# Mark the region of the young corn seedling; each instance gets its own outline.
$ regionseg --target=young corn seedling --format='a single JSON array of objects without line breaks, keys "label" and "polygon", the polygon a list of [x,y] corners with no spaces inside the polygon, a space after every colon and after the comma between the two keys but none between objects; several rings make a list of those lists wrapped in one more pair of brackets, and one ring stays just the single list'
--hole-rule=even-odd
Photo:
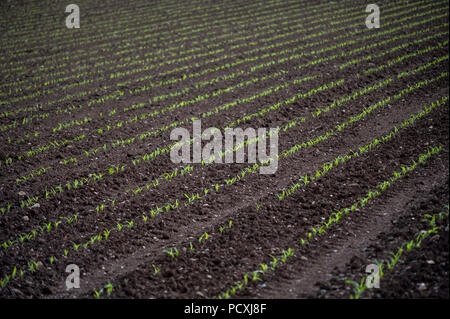
[{"label": "young corn seedling", "polygon": [[247,285],[248,283],[248,274],[245,274],[244,277],[244,285]]},{"label": "young corn seedling", "polygon": [[272,258],[272,260],[269,264],[271,265],[271,269],[274,271],[277,265],[278,261],[278,259],[272,255],[268,255]]},{"label": "young corn seedling", "polygon": [[282,252],[283,256],[281,257],[280,258],[283,263],[285,263],[287,258],[291,256],[293,256],[294,253],[292,249],[290,248],[287,249],[289,250],[283,250]]},{"label": "young corn seedling", "polygon": [[109,230],[105,229],[103,233],[105,240],[107,240],[108,239],[111,232],[111,230]]},{"label": "young corn seedling", "polygon": [[52,228],[52,223],[47,223],[46,225],[44,222],[45,229],[46,227],[47,232],[50,232]]},{"label": "young corn seedling", "polygon": [[186,194],[183,195],[188,199],[188,203],[185,204],[186,207],[187,205],[192,203],[195,199],[200,199],[202,198],[197,192],[196,194],[192,194],[192,196],[190,196]]},{"label": "young corn seedling", "polygon": [[383,261],[379,261],[376,259],[375,258],[375,263],[378,267],[379,271],[379,276],[380,278],[383,277],[384,273],[384,263]]},{"label": "young corn seedling", "polygon": [[406,244],[407,253],[408,252],[410,252],[415,246],[414,240],[412,240]]},{"label": "young corn seedling", "polygon": [[397,257],[395,253],[391,252],[388,253],[392,256],[387,262],[387,264],[388,270],[392,270],[394,267],[397,261]]},{"label": "young corn seedling", "polygon": [[11,240],[7,240],[9,241],[2,243],[2,247],[6,249],[13,245],[14,243],[15,242]]},{"label": "young corn seedling", "polygon": [[0,280],[0,284],[2,288],[5,288],[9,282],[10,278],[10,276],[8,275],[2,280]]},{"label": "young corn seedling", "polygon": [[94,289],[94,293],[93,295],[95,299],[99,299],[101,295],[103,292],[103,288],[102,288],[98,291]]},{"label": "young corn seedling", "polygon": [[195,249],[192,243],[193,242],[188,243],[190,244],[190,252],[194,252]]},{"label": "young corn seedling", "polygon": [[153,263],[152,266],[154,270],[154,276],[158,275],[159,272],[160,274],[160,269],[158,269]]},{"label": "young corn seedling", "polygon": [[33,273],[34,273],[37,268],[37,266],[36,262],[32,261],[28,263],[28,267],[30,272]]},{"label": "young corn seedling", "polygon": [[99,212],[104,210],[106,207],[104,204],[100,204],[102,205],[97,205],[96,208],[96,212],[99,213]]},{"label": "young corn seedling", "polygon": [[242,282],[235,282],[236,287],[237,287],[241,292],[244,286],[244,283]]},{"label": "young corn seedling", "polygon": [[350,296],[351,299],[359,299],[359,298],[361,294],[365,289],[365,278],[364,276],[361,280],[361,283],[357,283],[357,282],[351,280],[347,280],[346,283],[351,284],[354,286],[354,295]]},{"label": "young corn seedling", "polygon": [[207,240],[209,236],[208,233],[205,232],[205,233],[201,235],[198,241],[200,242],[198,243],[201,243],[203,239]]},{"label": "young corn seedling", "polygon": [[425,214],[423,219],[421,220],[423,221],[430,224],[430,225],[434,227],[436,223],[436,215]]},{"label": "young corn seedling", "polygon": [[262,280],[259,275],[259,271],[257,271],[253,272],[252,282],[253,281],[262,281]]},{"label": "young corn seedling", "polygon": [[172,259],[176,258],[175,257],[179,255],[179,252],[177,248],[175,247],[174,247],[169,250],[163,250],[163,252],[164,252],[171,256]]},{"label": "young corn seedling", "polygon": [[110,283],[107,284],[103,287],[106,288],[107,296],[110,296],[111,292],[112,294],[113,289],[113,285]]},{"label": "young corn seedling", "polygon": [[94,236],[90,238],[90,244],[93,245],[94,244],[96,239],[97,239],[97,236]]},{"label": "young corn seedling", "polygon": [[232,220],[230,220],[226,226],[221,226],[219,229],[220,233],[221,233],[226,229],[231,229],[232,225]]}]

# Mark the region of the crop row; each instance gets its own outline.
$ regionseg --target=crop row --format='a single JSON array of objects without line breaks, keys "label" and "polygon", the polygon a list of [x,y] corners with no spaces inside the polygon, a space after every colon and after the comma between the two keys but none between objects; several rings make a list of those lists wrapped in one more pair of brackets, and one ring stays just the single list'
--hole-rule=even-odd
[{"label": "crop row", "polygon": [[[132,228],[133,226],[133,224],[131,224],[129,228]],[[124,228],[122,227],[124,226],[120,227],[120,230]],[[76,246],[78,247],[80,246]],[[119,229],[119,226],[118,227]],[[95,241],[95,240],[94,239],[94,241]],[[78,249],[79,248],[77,248],[77,249]],[[16,269],[16,268],[15,267],[15,269]]]},{"label": "crop row", "polygon": [[[92,42],[101,47],[98,49],[93,49],[89,51],[84,50],[80,50],[80,53],[73,52],[70,57],[63,52],[51,57],[54,57],[52,65],[48,66],[44,65],[38,69],[34,70],[31,74],[37,73],[43,70],[49,71],[64,68],[66,69],[62,73],[60,72],[56,73],[57,75],[74,73],[80,70],[79,64],[87,60],[90,62],[94,62],[106,58],[99,53],[104,53],[111,52],[114,56],[126,54],[130,60],[130,56],[134,56],[133,51],[130,51],[130,46],[127,37],[127,41],[123,40],[123,42],[127,44],[125,50],[120,47],[114,47],[111,42],[98,45],[98,42]],[[139,46],[139,50],[153,48],[156,43],[154,41],[149,42],[148,38],[151,36],[145,35],[134,39],[135,46]],[[146,52],[144,56],[152,56],[156,54],[161,55],[164,51],[159,50],[155,51]],[[180,37],[177,34],[172,42],[177,43],[186,39],[186,36]],[[171,51],[175,48],[166,47],[164,50]],[[67,69],[69,65],[68,60],[71,61],[70,65],[73,69]],[[223,22],[222,25],[226,27],[228,20]],[[143,29],[139,32],[146,31],[151,32],[152,30]],[[15,74],[18,75],[22,75],[23,71]],[[199,36],[193,35],[195,39]],[[96,64],[96,66],[102,65],[100,61],[100,64]],[[237,19],[235,16],[230,19]],[[56,59],[57,56],[61,56],[60,58]],[[151,47],[150,44],[154,44]],[[198,25],[196,25],[197,29]],[[77,68],[73,67],[77,66]]]},{"label": "crop row", "polygon": [[[77,179],[65,185],[62,184],[52,187],[50,191],[46,191],[44,197],[48,200],[58,193],[62,193],[66,187],[66,190],[75,189],[79,186],[98,181],[104,176],[103,172],[92,172],[90,177],[85,177]],[[287,85],[284,84],[251,96],[252,97],[242,98],[230,103],[216,108],[216,112],[244,103],[250,102],[259,98],[278,91],[278,90]],[[141,155],[131,161],[132,166],[135,166],[142,162],[146,162],[153,159],[162,154],[170,152],[171,145],[164,148],[159,148],[150,154]],[[104,171],[110,175],[120,173],[130,168],[129,164],[114,164]],[[33,196],[34,200],[30,200],[22,201],[22,206],[27,207],[35,204],[39,198],[39,196]],[[168,129],[179,123],[175,121],[172,126],[166,126],[153,132],[157,132],[163,129]],[[142,139],[150,137],[151,135],[139,137]],[[188,118],[193,120],[193,117]]]},{"label": "crop row", "polygon": [[[398,248],[396,252],[389,252],[389,256],[381,260],[374,260],[379,269],[378,280],[384,277],[386,271],[391,271],[396,265],[403,255],[410,252],[414,249],[420,249],[422,242],[433,234],[438,234],[443,227],[442,225],[438,226],[436,225],[436,221],[440,222],[448,218],[449,214],[449,205],[448,202],[445,206],[446,210],[436,214],[431,215],[429,214],[425,214],[422,220],[429,228],[416,233],[410,241],[405,242]],[[348,280],[346,282],[354,287],[352,296],[351,294],[349,299],[359,299],[361,295],[367,288],[366,284],[367,276],[362,277],[360,284],[354,281]]]},{"label": "crop row", "polygon": [[[263,39],[257,42],[253,41],[252,40],[251,45],[253,46],[260,42],[263,43],[279,38],[286,37],[299,32],[307,32],[305,31],[311,32],[321,26],[319,25],[313,27],[306,30],[303,28],[296,32],[293,31],[286,34],[282,34],[268,39]],[[7,100],[6,103],[12,102],[16,102],[22,99],[26,99],[33,98],[40,95],[52,93],[52,91],[46,90],[45,92],[43,91],[34,92],[33,94],[22,96],[17,98],[13,98],[11,101]],[[126,63],[121,66],[124,67],[128,67],[132,64],[138,64],[147,63],[149,59],[134,59],[133,63]],[[127,71],[133,73],[140,72],[152,69],[158,65],[151,65],[145,67]],[[326,17],[319,16],[319,20],[316,19],[312,21],[316,22],[326,21]],[[238,48],[242,46],[247,46],[251,43],[248,42],[244,42],[239,45],[233,48]],[[289,20],[287,21],[283,21],[282,24],[289,24],[289,27],[293,27]],[[268,32],[274,33],[273,28],[268,28]],[[236,55],[229,56],[227,54],[225,58],[230,58]],[[60,89],[64,90],[67,88],[63,85]],[[256,53],[254,51],[250,51],[248,54]],[[300,14],[305,14],[305,12],[301,10]],[[163,64],[167,63],[167,59],[163,62]],[[217,58],[211,61],[217,62]],[[266,19],[262,21],[266,24]],[[118,76],[112,74],[110,75],[116,77]],[[115,66],[110,68],[111,69],[115,69]],[[210,62],[205,62],[202,64],[206,64]],[[263,48],[266,50],[271,48]],[[318,17],[316,16],[312,16],[313,18]],[[168,74],[173,71],[168,71],[170,72],[166,74]],[[184,59],[180,59],[181,62]],[[175,62],[179,62],[176,59]],[[163,76],[166,73],[162,73]],[[112,89],[112,86],[108,87]],[[270,27],[272,25],[267,25]],[[293,29],[298,29],[297,27]],[[248,31],[245,32],[248,34]],[[131,83],[125,82],[129,84]],[[229,34],[232,35],[232,33]],[[236,34],[233,35],[236,36]]]},{"label": "crop row", "polygon": [[[52,145],[61,144],[59,145],[63,145],[66,143],[57,143],[57,141],[56,141],[52,143],[54,144]],[[34,152],[32,153],[27,154],[29,157],[29,155],[33,155],[33,153],[36,153]],[[49,146],[45,147],[44,146],[44,150],[49,148],[47,147]],[[38,150],[37,153],[39,153],[42,149],[41,147],[41,150]],[[12,160],[8,161],[11,162],[11,161]],[[180,104],[182,104],[181,102]],[[157,111],[156,113],[158,113]]]},{"label": "crop row", "polygon": [[[149,76],[137,79],[132,82],[129,81],[120,83],[122,85],[130,84],[142,81],[143,80],[148,80],[154,77],[152,74],[151,76]],[[118,94],[114,93],[110,96],[111,97],[106,96],[98,98],[97,101],[98,102],[106,101],[112,98],[116,98]],[[330,32],[336,32],[349,28],[353,27],[353,25],[352,26],[346,26],[339,28],[331,30],[328,31]],[[69,98],[73,98],[74,96],[69,94],[69,95],[62,99],[60,99],[56,102],[60,103],[68,99]],[[89,94],[94,92],[87,91],[89,92],[80,92],[75,96],[80,97],[86,95],[90,92]],[[321,33],[317,34],[319,35],[313,34],[308,36],[308,38],[311,38],[320,35],[324,35]],[[134,91],[136,92],[133,93],[138,93],[143,91],[142,88]],[[47,104],[51,105],[55,103],[54,101],[51,101]],[[168,84],[173,83],[174,83],[174,79],[172,79]],[[95,101],[91,101],[90,104],[95,103]],[[106,88],[112,88],[111,86],[107,86]],[[33,95],[40,94],[35,92]],[[418,9],[410,9],[414,11]],[[392,16],[396,16],[399,14],[395,14]],[[254,53],[256,52],[250,51],[250,53]],[[405,12],[400,13],[404,15]],[[340,38],[346,38],[342,36],[341,36]],[[425,6],[429,6],[431,4],[429,4]],[[356,26],[359,24],[355,24],[354,26]],[[147,87],[143,87],[145,88],[150,89]],[[406,11],[409,12],[411,11]],[[389,17],[391,16],[386,16]],[[305,39],[300,39],[303,40]]]},{"label": "crop row", "polygon": [[[394,39],[390,39],[385,42],[386,44],[386,42],[390,43],[389,42],[397,39],[397,37],[392,38]],[[420,39],[421,40],[415,40],[414,43],[419,43],[424,40],[424,39]],[[159,112],[160,111],[155,111],[155,114],[158,114]],[[351,52],[349,53],[353,53],[356,51],[354,50]],[[345,56],[345,54],[341,54],[340,56]],[[314,51],[309,54],[315,53],[315,51]],[[331,56],[334,58],[336,58],[336,56]],[[424,38],[426,39],[430,39],[429,38],[428,36],[427,38]],[[417,33],[414,33],[414,35],[417,35]],[[402,38],[404,37],[400,37],[398,38]],[[329,57],[328,61],[330,59]],[[311,62],[310,64],[312,64]],[[205,83],[204,81],[203,83]],[[38,152],[39,154],[39,151]],[[32,156],[32,153],[31,154]]]},{"label": "crop row", "polygon": [[[220,295],[221,298],[227,298],[244,288],[248,280],[252,280],[256,281],[262,279],[258,276],[265,273],[269,268],[267,264],[260,264],[261,268],[254,272],[246,273],[242,282],[235,283],[232,287]],[[370,143],[359,148],[360,155],[373,150],[381,142],[387,142],[395,136],[398,131],[396,127],[389,134],[375,139]],[[423,111],[417,114],[412,115],[411,118],[418,119],[432,111],[434,107],[443,105],[448,99],[448,97],[444,97],[441,101],[438,100],[429,107],[425,107]],[[424,164],[428,158],[438,153],[443,148],[430,148],[428,152],[419,156],[419,164]],[[354,151],[351,151],[352,156],[345,155],[336,157],[336,161],[341,161],[346,158],[349,159],[358,157]],[[174,258],[179,254],[178,249],[172,247],[172,249],[168,249],[165,251]],[[413,170],[417,165],[417,164],[408,170],[402,169],[402,173],[398,174],[394,173],[395,179],[390,181],[392,183],[396,181],[399,177],[407,171]],[[415,122],[411,119],[402,123],[400,130],[413,124]],[[277,263],[278,258],[271,256],[273,259],[271,264],[270,262],[270,269],[274,270]],[[383,191],[384,191],[388,182],[384,182]],[[289,250],[289,256],[292,256],[293,250]],[[328,167],[330,163],[326,163],[322,166]],[[310,174],[312,177],[318,174]],[[317,170],[317,172],[322,172],[322,170]],[[286,257],[288,256],[284,255],[282,256]],[[283,261],[285,261],[285,257]]]},{"label": "crop row", "polygon": [[[167,12],[173,12],[180,16],[180,20],[184,20],[180,13],[179,7],[179,3],[165,3],[164,5],[150,6],[140,6],[137,4],[129,3],[131,10],[125,7],[113,10],[105,10],[102,21],[95,20],[94,24],[89,15],[85,16],[86,27],[97,27],[93,31],[99,29],[98,27],[105,26],[113,25],[113,21],[119,28],[123,24],[128,25],[133,16],[139,16],[138,13],[143,13],[150,17],[152,12],[154,16],[159,14],[156,10],[167,10]],[[36,30],[36,26],[34,24],[32,19],[14,19],[5,35],[13,36],[15,40],[6,48],[13,48],[23,39],[22,35],[26,35],[31,29]],[[54,30],[54,12],[51,12],[51,16],[47,14],[48,20],[39,12],[41,17],[38,29],[43,38],[37,38],[37,40],[41,40],[45,37],[46,38],[51,37],[55,40],[69,37],[69,34],[65,34],[64,29],[60,28]],[[173,7],[178,8],[178,11],[172,11]],[[121,19],[117,19],[117,14],[120,14]],[[30,10],[25,14],[29,14],[34,10]],[[85,4],[81,7],[88,9]],[[105,4],[105,9],[110,7]],[[145,10],[149,8],[153,10]],[[107,19],[112,17],[115,19]],[[18,11],[14,10],[15,14]]]},{"label": "crop row", "polygon": [[[321,226],[316,228],[312,228],[312,231],[307,234],[306,239],[300,238],[300,245],[303,246],[314,237],[321,235],[334,223],[338,223],[340,219],[351,212],[355,211],[358,206],[362,208],[370,201],[377,197],[389,187],[393,185],[398,180],[404,177],[407,173],[411,172],[417,168],[419,164],[425,164],[427,160],[434,156],[442,151],[442,146],[430,147],[427,152],[418,156],[417,161],[413,161],[410,165],[401,167],[401,171],[395,172],[391,178],[377,185],[378,190],[374,191],[369,190],[366,197],[360,198],[349,208],[340,209],[337,213],[331,214],[329,221],[325,223]],[[332,168],[333,164],[342,163],[351,159],[359,157],[360,155],[373,150],[378,145],[381,143],[385,143],[392,139],[398,131],[395,127],[390,133],[375,139],[370,143],[359,148],[359,152],[355,152],[352,148],[349,153],[341,156],[337,156],[335,160],[324,164],[324,169],[316,171],[316,174],[309,174],[314,181],[314,176],[318,175],[323,176],[323,172]],[[229,298],[245,288],[247,282],[246,280],[244,286],[241,282],[235,283],[232,287],[220,294],[220,298]],[[305,183],[302,187],[306,187],[310,183]],[[258,273],[262,273],[259,269]],[[260,279],[258,277],[255,281]]]},{"label": "crop row", "polygon": [[[136,18],[132,21],[138,21],[138,18],[142,18],[141,23],[131,28],[125,20],[127,27],[116,29],[117,25],[110,24],[109,29],[112,31],[108,32],[108,29],[102,29],[103,32],[110,34],[101,38],[98,33],[94,35],[87,33],[79,40],[84,40],[81,44],[92,43],[96,43],[99,39],[112,40],[117,40],[116,38],[123,36],[137,34],[139,29],[143,30],[143,26],[148,26],[149,22],[152,27],[145,29],[149,32],[153,32],[157,34],[160,35],[164,33],[159,33],[154,31],[159,29],[161,26],[165,26],[168,24],[163,24],[151,23],[161,19],[159,16],[153,16],[153,19],[149,19],[148,11],[137,12],[139,13],[134,12],[130,18]],[[196,21],[200,22],[204,19],[209,20],[211,12],[205,11],[201,12],[201,14],[193,15],[189,10],[183,14],[180,14],[179,11],[175,11],[174,13],[181,24],[188,24]],[[238,12],[243,9],[249,9],[261,7],[261,4],[252,4],[245,6],[239,5],[241,6],[236,5]],[[73,44],[70,41],[71,33],[66,33],[64,36],[67,38],[65,42],[58,43],[62,47],[67,47],[67,44]],[[224,5],[222,4],[210,6],[208,7],[211,9],[219,8],[217,15],[219,17],[225,14],[219,9]],[[186,26],[176,30],[181,31],[194,27],[195,23],[191,26]],[[97,21],[95,24],[91,24],[91,26],[97,25]],[[133,29],[135,33],[130,33]],[[9,49],[11,47],[5,47]]]},{"label": "crop row", "polygon": [[[185,50],[177,51],[180,49],[179,45],[170,48],[166,42],[165,48],[155,51],[162,56],[158,57],[145,59],[146,62],[154,62],[155,60],[164,59],[168,55],[163,53],[177,49],[170,57],[188,53],[192,53],[201,49],[213,48],[224,44],[217,41],[234,35],[238,38],[235,41],[232,37],[224,43],[231,43],[245,39],[250,39],[249,30],[254,32],[265,30],[274,34],[276,26],[279,31],[286,28],[280,28],[281,26],[290,25],[298,18],[316,11],[316,9],[311,12],[295,10],[289,11],[290,7],[285,9],[291,14],[287,16],[285,11],[278,14],[272,14],[265,16],[256,16],[255,20],[262,21],[252,23],[252,29],[246,29],[235,32],[226,32],[213,37],[209,37],[217,32],[209,30],[207,38],[203,36],[201,42],[195,41],[190,36],[191,45],[197,45],[197,47]],[[77,68],[67,69],[67,61],[69,59],[64,57],[60,60],[52,59],[52,66],[44,68],[46,71],[64,68],[65,70],[57,72],[53,75],[76,74],[81,70],[88,67],[80,68],[78,64],[84,60],[74,62],[89,52],[82,51],[81,56],[75,53],[71,53],[72,67],[77,66]],[[119,68],[127,66],[130,67],[138,63],[134,58],[137,58],[136,51],[140,51],[147,48],[149,43],[147,39],[141,41],[135,38],[133,42],[135,45],[130,48],[129,44],[125,49],[114,52],[114,56],[121,55],[126,55],[118,61],[128,62],[133,56],[133,61],[119,66]],[[97,53],[102,53],[98,50],[90,50],[89,55],[97,54],[86,59],[91,62],[106,58]],[[110,64],[115,61],[108,61],[98,62],[93,66],[97,67]],[[144,52],[143,57],[153,56],[156,53],[152,50],[151,52]],[[317,17],[317,15],[305,16],[305,21]],[[284,14],[284,20],[280,22],[280,16]],[[33,77],[29,79],[34,81],[39,78]],[[247,37],[241,37],[240,34],[247,34]],[[31,72],[36,74],[40,70],[35,70]],[[120,49],[120,47],[114,46],[115,50]],[[54,73],[47,74],[48,78]],[[198,35],[193,38],[200,38]],[[102,50],[107,50],[104,46]],[[5,84],[7,87],[11,84]],[[256,15],[256,11],[252,14]],[[259,25],[263,27],[255,27]],[[207,45],[204,44],[214,42]],[[329,13],[324,14],[329,16]],[[64,62],[60,64],[57,63]]]},{"label": "crop row", "polygon": [[[99,172],[91,174],[92,177],[77,179],[72,183],[68,183],[66,186],[67,190],[75,189],[87,183],[95,182],[103,178],[104,173]],[[138,164],[141,160],[146,161],[153,159],[157,156],[164,153],[168,153],[173,144],[162,149],[158,148],[157,151],[149,155],[142,156],[141,159],[135,159],[131,162],[134,165]],[[436,78],[419,82],[412,86],[408,89],[401,92],[395,96],[396,99],[411,91],[429,84],[446,75],[442,74]],[[325,89],[330,87],[324,86],[317,89],[313,89],[305,93],[298,94],[287,100],[284,105],[288,105],[292,103],[297,99],[302,98],[306,98]],[[45,198],[48,199],[52,198],[56,194],[64,191],[63,185],[50,188],[52,189],[46,192]],[[106,170],[109,175],[122,172],[126,169],[126,165],[122,165],[113,165]],[[279,102],[272,106],[266,108],[262,108],[262,110],[254,114],[261,116],[270,111],[277,110],[283,103]],[[39,196],[35,196],[21,202],[20,206],[23,207],[34,205],[39,198]],[[358,95],[371,91],[370,87],[366,90],[362,90],[362,92],[356,92],[351,95],[353,99]],[[368,108],[367,113],[379,106],[381,104],[377,104]],[[257,97],[255,96],[249,99],[243,99],[244,103]],[[389,101],[389,100],[380,101],[383,105]],[[381,84],[377,84],[372,88],[377,88]],[[340,103],[350,98],[341,99]],[[384,84],[390,83],[389,78]],[[227,108],[231,105],[226,105],[222,108]],[[241,120],[248,119],[247,115]],[[230,127],[234,124],[232,123],[226,126]],[[325,108],[322,112],[327,112]],[[332,88],[335,84],[331,83]],[[343,129],[340,126],[338,130]],[[329,134],[333,134],[333,132],[329,132]],[[265,96],[264,91],[262,96]]]},{"label": "crop row", "polygon": [[[307,146],[312,146],[334,134],[333,129],[315,139],[312,139],[306,143],[297,144],[288,150],[281,152],[280,158],[290,155]],[[337,131],[340,131],[345,128],[350,124],[361,119],[378,107],[385,104],[391,100],[388,98],[383,100],[368,108],[358,115],[350,117],[349,121],[341,124],[337,125]],[[230,180],[226,179],[223,184],[229,185],[233,184],[237,180],[239,180],[245,176],[246,171],[251,172],[255,171],[260,166],[256,163],[251,170],[246,169],[236,177]],[[291,128],[299,123],[304,123],[304,119],[297,121],[293,121],[285,126],[282,130],[285,131],[290,128]],[[418,88],[431,82],[427,80],[423,82],[420,82],[412,87]],[[160,176],[166,176],[166,180],[172,179],[174,174],[176,175],[176,171],[171,174],[167,173]],[[154,216],[162,210],[162,208],[157,207],[155,211],[150,214]],[[141,192],[144,187],[139,187],[132,191],[136,194]],[[197,196],[186,196],[188,199],[192,197],[189,201],[189,203],[199,197],[197,192]],[[155,182],[159,183],[157,179],[153,182],[145,186],[148,190],[150,186],[154,186]],[[283,195],[278,195],[281,200],[290,192],[283,191]],[[244,146],[243,144],[237,146],[231,151],[237,151],[237,149]],[[248,141],[244,144],[254,143],[258,140],[256,139],[251,141]],[[171,208],[171,204],[164,205],[166,210]],[[221,153],[221,156],[225,156],[230,150]],[[213,189],[205,189],[204,193],[206,194]],[[217,184],[215,187],[215,192],[221,187]],[[299,185],[295,184],[294,186],[295,190]],[[100,205],[102,211],[104,209],[103,205]],[[446,76],[443,74],[438,79]],[[210,161],[214,160],[213,156]],[[192,172],[192,167],[189,168]],[[394,96],[400,96],[399,94]],[[99,207],[97,206],[97,212]]]},{"label": "crop row", "polygon": [[[153,30],[159,26],[145,23],[147,27],[143,27],[141,26],[133,28],[135,31],[127,34],[129,35],[121,41],[117,41],[117,35],[125,31],[129,31],[129,28],[125,29],[120,32],[115,32],[108,36],[99,37],[101,36],[88,37],[86,40],[80,40],[80,44],[85,44],[94,43],[96,48],[97,47],[105,48],[104,51],[112,51],[111,46],[111,39],[116,43],[121,42],[129,46],[129,39],[135,34],[134,41],[144,41],[143,43],[147,44],[149,38],[159,37],[159,43],[163,42],[166,45],[181,42],[188,38],[193,39],[199,38],[199,35],[195,36],[191,33],[198,33],[212,28],[208,23],[203,24],[197,23],[173,30],[169,31],[165,31],[158,33]],[[243,17],[234,13],[233,16],[224,19],[220,19],[221,14],[218,14],[217,20],[213,23],[222,22],[218,25],[214,26],[216,28],[223,27],[234,20],[241,21]],[[260,8],[261,6],[257,4],[251,4],[243,7],[239,7],[236,11],[248,12],[247,10],[253,7]],[[74,58],[78,58],[87,54],[92,55],[84,50],[79,50],[74,52]],[[276,12],[282,10],[286,8],[276,9],[269,7],[263,7],[262,12]],[[57,53],[54,57],[62,55],[64,60],[68,60],[69,58],[64,58],[64,53]],[[30,62],[36,62],[43,57],[37,57]],[[299,3],[292,5],[291,3],[290,7],[296,7]],[[177,33],[175,40],[170,39]],[[210,14],[205,13],[202,15],[208,17]],[[105,43],[97,41],[101,38]],[[260,11],[255,11],[254,14],[257,15]],[[161,36],[164,34],[168,34],[165,38]],[[245,15],[243,16],[249,18],[251,15]],[[155,44],[151,47],[155,47],[157,42],[153,41]],[[195,17],[191,17],[192,20],[195,21]],[[136,34],[142,34],[140,36]],[[22,69],[20,66],[18,69]],[[12,71],[18,71],[13,69]]]}]

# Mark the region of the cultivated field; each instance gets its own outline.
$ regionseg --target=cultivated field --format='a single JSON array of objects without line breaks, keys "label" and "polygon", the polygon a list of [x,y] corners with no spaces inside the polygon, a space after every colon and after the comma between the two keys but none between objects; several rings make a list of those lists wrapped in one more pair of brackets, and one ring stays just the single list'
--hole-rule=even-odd
[{"label": "cultivated field", "polygon": [[[449,298],[448,178],[449,174],[449,92],[448,45],[449,1],[376,1],[380,9],[380,28],[367,28],[365,1],[260,0],[76,1],[80,9],[80,28],[66,28],[66,1],[0,1],[0,298],[438,298]],[[259,168],[268,163],[172,163],[170,131],[183,127],[191,131],[193,119],[201,119],[202,128],[278,128],[278,168],[275,174],[260,174]],[[80,269],[80,288],[66,289],[67,266],[75,263]],[[376,265],[380,272],[379,288],[366,288],[367,265]],[[247,140],[248,148],[258,140]]]}]

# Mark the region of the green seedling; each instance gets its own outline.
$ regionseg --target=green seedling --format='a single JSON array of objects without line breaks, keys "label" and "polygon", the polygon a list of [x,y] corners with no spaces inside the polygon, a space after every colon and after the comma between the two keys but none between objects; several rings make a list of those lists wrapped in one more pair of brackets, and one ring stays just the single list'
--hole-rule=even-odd
[{"label": "green seedling", "polygon": [[252,282],[253,281],[262,281],[262,280],[259,275],[259,273],[260,272],[257,271],[253,272]]},{"label": "green seedling", "polygon": [[113,285],[110,283],[107,284],[103,287],[106,288],[107,294],[107,296],[110,296],[111,292],[112,294],[113,289]]},{"label": "green seedling", "polygon": [[175,257],[179,255],[179,252],[177,248],[175,247],[174,247],[169,250],[163,250],[163,252],[164,252],[171,256],[172,259],[176,258]]},{"label": "green seedling", "polygon": [[99,299],[101,295],[103,292],[103,288],[98,291],[94,289],[94,293],[93,295],[95,299]]},{"label": "green seedling", "polygon": [[104,235],[105,240],[107,240],[108,239],[111,232],[111,230],[109,230],[105,229],[103,233]]},{"label": "green seedling", "polygon": [[154,270],[154,274],[155,276],[159,274],[160,273],[160,269],[158,269],[153,263],[152,266]]},{"label": "green seedling", "polygon": [[207,240],[209,236],[208,233],[205,232],[205,233],[201,235],[198,241],[200,242],[198,243],[201,243],[203,239]]}]

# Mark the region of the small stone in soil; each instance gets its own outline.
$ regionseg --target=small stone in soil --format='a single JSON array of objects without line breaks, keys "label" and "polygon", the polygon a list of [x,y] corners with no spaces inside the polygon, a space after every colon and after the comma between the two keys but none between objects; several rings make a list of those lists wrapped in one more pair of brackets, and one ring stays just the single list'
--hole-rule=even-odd
[{"label": "small stone in soil", "polygon": [[418,286],[418,290],[423,291],[427,289],[426,284],[424,283],[419,283]]}]

